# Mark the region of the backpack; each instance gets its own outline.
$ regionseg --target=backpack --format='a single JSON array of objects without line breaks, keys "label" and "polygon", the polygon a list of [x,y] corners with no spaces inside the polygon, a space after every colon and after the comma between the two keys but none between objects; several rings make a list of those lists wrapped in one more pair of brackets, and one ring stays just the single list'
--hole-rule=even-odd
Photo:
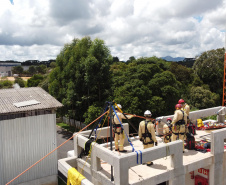
[{"label": "backpack", "polygon": [[185,135],[187,136],[186,139],[186,144],[187,142],[186,148],[189,150],[194,150],[195,148],[195,137],[192,135],[188,133]]},{"label": "backpack", "polygon": [[188,127],[188,130],[190,134],[195,135],[196,135],[196,128],[194,124],[190,123]]}]

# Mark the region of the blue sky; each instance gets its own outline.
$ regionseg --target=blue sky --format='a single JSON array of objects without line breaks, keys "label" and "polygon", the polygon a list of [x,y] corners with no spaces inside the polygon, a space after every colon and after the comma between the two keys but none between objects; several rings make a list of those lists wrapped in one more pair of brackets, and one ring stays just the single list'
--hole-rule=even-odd
[{"label": "blue sky", "polygon": [[91,0],[87,1],[81,0],[66,0],[62,1],[50,0],[13,0],[14,4],[10,4],[12,0],[0,0],[0,60],[10,60],[23,61],[31,59],[38,60],[47,60],[56,58],[60,51],[66,43],[70,43],[72,39],[89,36],[93,39],[97,37],[104,40],[111,52],[112,56],[117,56],[121,60],[128,60],[129,56],[134,56],[135,58],[155,56],[160,57],[168,56],[177,57],[196,57],[205,51],[224,47],[225,41],[226,19],[226,0],[183,0],[183,4],[180,0]]}]

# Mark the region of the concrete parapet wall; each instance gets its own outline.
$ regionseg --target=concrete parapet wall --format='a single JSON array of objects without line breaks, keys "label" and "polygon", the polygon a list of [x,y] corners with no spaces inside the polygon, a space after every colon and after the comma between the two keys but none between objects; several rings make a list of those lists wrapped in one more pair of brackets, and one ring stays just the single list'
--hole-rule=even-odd
[{"label": "concrete parapet wall", "polygon": [[[211,131],[211,153],[202,154],[195,151],[194,152],[198,153],[197,157],[187,161],[184,159],[186,155],[193,155],[192,153],[182,154],[182,141],[178,140],[170,143],[155,147],[141,150],[142,154],[142,162],[141,159],[141,153],[134,152],[121,155],[111,151],[105,144],[92,143],[92,149],[91,158],[81,159],[77,158],[88,139],[87,137],[91,131],[85,131],[75,137],[74,141],[75,151],[75,157],[58,160],[59,170],[67,177],[67,170],[72,166],[83,172],[84,175],[87,174],[87,185],[91,183],[99,185],[103,184],[106,185],[125,185],[129,184],[132,185],[157,184],[168,181],[170,185],[187,185],[185,176],[192,172],[196,171],[201,168],[205,168],[209,169],[209,185],[221,185],[226,184],[226,152],[224,149],[224,141],[226,138],[226,128],[221,130]],[[166,169],[159,173],[157,173],[146,178],[142,178],[142,180],[134,183],[129,182],[130,177],[129,172],[132,168],[143,169],[146,167],[140,164],[150,161],[159,160],[168,156],[171,156],[168,158],[169,164]],[[102,161],[113,168],[114,181],[112,181],[106,173],[106,169],[103,169]],[[101,135],[107,136],[108,127],[102,129]],[[214,108],[211,112],[216,111]],[[137,138],[132,139],[137,141]],[[155,170],[153,167],[151,171]]]}]

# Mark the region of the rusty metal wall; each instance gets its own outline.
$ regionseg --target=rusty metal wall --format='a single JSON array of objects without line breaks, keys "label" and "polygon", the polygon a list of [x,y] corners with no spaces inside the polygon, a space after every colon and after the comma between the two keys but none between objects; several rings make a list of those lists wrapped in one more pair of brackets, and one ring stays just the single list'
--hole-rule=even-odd
[{"label": "rusty metal wall", "polygon": [[[6,120],[0,121],[0,185],[4,185],[25,170],[44,156],[57,147],[56,142],[56,114],[47,114],[45,115],[41,115],[29,117],[19,118],[14,119],[10,120]],[[11,184],[17,184],[48,176],[57,174],[57,152],[55,151],[41,162],[35,166],[25,173]]]}]

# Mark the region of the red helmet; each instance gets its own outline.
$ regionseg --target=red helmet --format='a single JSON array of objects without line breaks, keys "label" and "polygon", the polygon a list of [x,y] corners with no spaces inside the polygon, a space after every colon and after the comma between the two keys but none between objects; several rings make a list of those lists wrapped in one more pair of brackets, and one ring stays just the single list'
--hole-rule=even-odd
[{"label": "red helmet", "polygon": [[172,119],[171,118],[167,118],[167,121],[172,121]]},{"label": "red helmet", "polygon": [[186,102],[182,99],[181,98],[178,102],[178,104],[182,104]]},{"label": "red helmet", "polygon": [[182,107],[182,105],[180,104],[176,104],[175,107],[175,109],[181,109]]}]

